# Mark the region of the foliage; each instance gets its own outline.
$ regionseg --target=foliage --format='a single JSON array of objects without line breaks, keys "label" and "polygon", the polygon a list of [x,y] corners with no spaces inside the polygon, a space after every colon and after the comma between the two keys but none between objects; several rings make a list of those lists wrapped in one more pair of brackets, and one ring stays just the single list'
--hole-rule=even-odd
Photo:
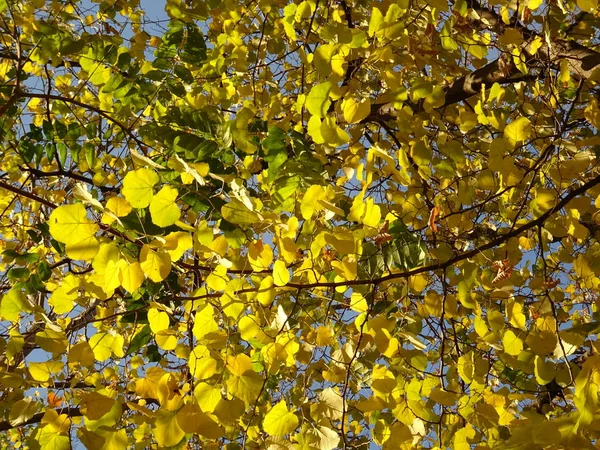
[{"label": "foliage", "polygon": [[599,435],[600,230],[599,97],[600,25],[597,0],[481,0],[339,0],[165,1],[165,21],[153,21],[136,0],[0,0],[0,417],[3,444],[7,446],[59,450],[82,444],[88,449],[155,448],[251,449],[418,448],[493,449],[594,448]]}]

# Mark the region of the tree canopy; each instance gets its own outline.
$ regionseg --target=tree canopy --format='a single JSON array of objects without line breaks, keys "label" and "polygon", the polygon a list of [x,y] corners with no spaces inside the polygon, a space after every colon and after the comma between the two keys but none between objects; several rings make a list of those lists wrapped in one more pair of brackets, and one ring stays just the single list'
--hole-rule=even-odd
[{"label": "tree canopy", "polygon": [[166,0],[161,17],[150,16],[139,0],[0,0],[0,443],[16,448],[63,450],[83,445],[88,449],[169,448],[302,450],[447,448],[490,449],[595,448],[600,432],[600,277],[600,135],[600,17],[597,0]]}]

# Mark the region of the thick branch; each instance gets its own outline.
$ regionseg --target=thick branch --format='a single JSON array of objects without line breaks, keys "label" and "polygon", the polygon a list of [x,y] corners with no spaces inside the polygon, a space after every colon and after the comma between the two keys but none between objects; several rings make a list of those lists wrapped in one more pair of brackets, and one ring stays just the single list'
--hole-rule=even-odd
[{"label": "thick branch", "polygon": [[431,272],[445,269],[459,262],[473,257],[487,250],[498,246],[534,227],[543,225],[547,219],[562,209],[571,201],[596,186],[600,184],[600,175],[598,175],[581,186],[571,191],[560,200],[555,206],[551,208],[539,217],[515,229],[471,250],[455,256],[443,262],[415,268],[404,272],[392,273],[382,277],[371,279],[366,279],[350,280],[339,282],[319,282],[306,284],[300,283],[288,283],[286,287],[301,289],[307,289],[323,287],[333,288],[346,286],[367,285],[375,285],[397,279],[404,279],[417,274]]},{"label": "thick branch", "polygon": [[[46,412],[40,412],[31,417],[30,419],[22,423],[16,425],[12,425],[9,421],[0,422],[0,432],[23,427],[29,425],[36,424],[40,423]],[[60,415],[61,414],[66,414],[69,418],[78,417],[82,416],[83,414],[80,408],[67,406],[68,407],[56,409],[55,412]],[[147,404],[158,404],[157,400],[150,398],[145,399]],[[123,412],[129,411],[131,408],[125,403],[123,403],[122,408]]]},{"label": "thick branch", "polygon": [[[585,80],[591,77],[593,73],[600,65],[600,53],[571,39],[554,39],[549,45],[545,38],[536,32],[517,22],[509,26],[518,29],[526,40],[522,46],[523,55],[527,66],[532,75],[526,75],[521,73],[514,64],[512,55],[502,56],[483,67],[457,79],[445,89],[445,102],[442,108],[464,101],[480,93],[482,86],[491,87],[494,83],[505,84],[515,83],[527,79],[537,79],[545,75],[542,71],[537,70],[540,62],[555,67],[560,60],[567,60],[570,71],[576,79]],[[468,6],[476,12],[482,20],[472,20],[471,24],[476,28],[489,29],[497,33],[502,33],[506,27],[501,18],[493,9],[485,8],[476,0],[468,0]],[[397,112],[391,103],[373,105],[371,114],[363,121],[368,122],[375,122],[383,120],[394,120],[397,116]],[[542,38],[543,44],[534,54],[530,47],[532,41],[537,37]],[[407,103],[416,112],[422,112],[422,105]]]}]

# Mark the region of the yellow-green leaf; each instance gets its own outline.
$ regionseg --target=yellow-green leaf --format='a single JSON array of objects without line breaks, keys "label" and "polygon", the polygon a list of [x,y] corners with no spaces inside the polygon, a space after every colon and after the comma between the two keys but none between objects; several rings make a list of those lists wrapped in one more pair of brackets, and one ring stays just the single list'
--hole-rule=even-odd
[{"label": "yellow-green leaf", "polygon": [[191,352],[188,360],[188,364],[191,374],[196,378],[201,380],[209,378],[217,372],[217,362],[210,354],[210,350],[206,347],[202,345],[198,345]]},{"label": "yellow-green leaf", "polygon": [[123,181],[122,193],[133,208],[145,208],[150,205],[153,195],[153,187],[159,180],[158,175],[152,170],[146,168],[142,168],[130,172],[126,175]]},{"label": "yellow-green leaf", "polygon": [[289,282],[290,278],[290,274],[288,269],[286,266],[285,262],[281,260],[278,260],[274,262],[273,273],[274,284],[277,286],[285,286]]},{"label": "yellow-green leaf", "polygon": [[163,281],[167,277],[171,270],[171,259],[168,253],[161,250],[155,249],[146,244],[145,244],[140,252],[140,266],[143,271],[152,281],[157,282]]},{"label": "yellow-green leaf", "polygon": [[227,386],[230,393],[234,396],[242,400],[248,406],[254,403],[257,399],[263,384],[263,380],[253,369],[252,362],[248,356],[244,354],[240,354],[234,357],[230,355],[227,359],[227,367],[232,375],[227,381]]},{"label": "yellow-green leaf", "polygon": [[99,245],[95,235],[99,228],[97,224],[87,217],[87,212],[83,204],[77,203],[78,204],[60,206],[54,210],[50,216],[49,222],[50,232],[53,237],[58,241],[66,244],[66,252],[68,256],[74,259],[90,260],[98,253]]},{"label": "yellow-green leaf", "polygon": [[329,99],[329,94],[332,88],[332,83],[328,81],[314,86],[308,95],[306,101],[306,106],[309,112],[313,115],[321,118],[325,117],[331,102]]},{"label": "yellow-green leaf", "polygon": [[337,124],[335,119],[331,116],[326,116],[323,120],[320,127],[321,134],[326,144],[330,146],[335,147],[340,146],[346,144],[350,141],[350,135],[340,127]]},{"label": "yellow-green leaf", "polygon": [[265,416],[263,420],[263,427],[266,432],[273,436],[281,437],[291,433],[296,429],[299,423],[298,417],[293,413],[289,411],[284,400],[282,400],[274,406],[271,409]]},{"label": "yellow-green leaf", "polygon": [[351,97],[344,100],[342,104],[342,108],[345,120],[349,123],[359,123],[369,115],[371,111],[371,102],[369,97],[362,101],[357,101]]},{"label": "yellow-green leaf", "polygon": [[31,307],[24,294],[20,289],[10,289],[5,295],[0,298],[0,315],[4,320],[15,321],[19,319],[21,313],[31,311]]},{"label": "yellow-green leaf", "polygon": [[152,220],[155,225],[162,227],[166,227],[174,224],[180,219],[181,212],[175,201],[178,195],[178,190],[169,186],[164,186],[157,194],[153,196],[150,205],[150,212],[152,216]]},{"label": "yellow-green leaf", "polygon": [[33,380],[41,382],[45,382],[49,380],[52,376],[61,371],[65,366],[63,362],[59,361],[48,361],[44,362],[33,362],[29,363],[28,369],[31,376]]}]

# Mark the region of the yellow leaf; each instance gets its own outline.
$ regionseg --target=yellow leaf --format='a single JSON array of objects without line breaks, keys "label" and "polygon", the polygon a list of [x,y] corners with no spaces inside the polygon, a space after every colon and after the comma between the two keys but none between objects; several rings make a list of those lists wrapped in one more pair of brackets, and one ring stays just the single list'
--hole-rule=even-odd
[{"label": "yellow leaf", "polygon": [[[183,255],[186,251],[192,248],[193,244],[192,235],[186,232],[181,231],[179,232],[173,232],[168,234],[165,238],[166,244],[162,247],[167,251],[171,257],[171,261],[178,261]],[[212,237],[211,240],[212,243]]]},{"label": "yellow leaf", "polygon": [[[526,317],[523,312],[523,308],[521,304],[517,302],[512,301],[507,304],[506,311],[507,316],[509,320],[510,324],[517,328],[525,330],[526,325]],[[489,318],[489,312],[488,315]]]},{"label": "yellow leaf", "polygon": [[223,436],[224,430],[208,415],[201,411],[198,404],[188,403],[176,413],[177,423],[185,433],[196,433],[201,435],[210,439],[217,439]]},{"label": "yellow leaf", "polygon": [[528,67],[526,63],[526,59],[527,57],[525,53],[518,47],[512,49],[512,55],[513,62],[519,71],[524,74],[528,74]]},{"label": "yellow leaf", "polygon": [[314,54],[314,58],[313,63],[316,69],[318,74],[323,78],[327,78],[332,72],[332,60],[336,51],[336,46],[332,44],[325,44],[318,47]]},{"label": "yellow leaf", "polygon": [[254,240],[248,247],[248,258],[253,270],[260,271],[267,270],[271,264],[273,260],[273,250],[271,246],[265,243],[261,240]]},{"label": "yellow leaf", "polygon": [[92,420],[97,420],[101,418],[111,410],[115,403],[114,399],[101,394],[97,392],[85,392],[80,395],[80,410],[85,417]]},{"label": "yellow leaf", "polygon": [[[72,447],[70,438],[67,434],[54,431],[51,426],[47,426],[41,428],[36,436],[36,441],[39,445],[40,450],[70,450]],[[62,416],[67,416],[63,414]]]},{"label": "yellow leaf", "polygon": [[536,10],[538,8],[542,5],[543,1],[544,0],[528,0],[528,8],[532,11]]},{"label": "yellow leaf", "polygon": [[144,244],[140,253],[140,264],[141,268],[151,281],[158,282],[162,281],[167,277],[171,270],[171,259],[168,253],[160,250],[153,249],[149,245]]},{"label": "yellow leaf", "polygon": [[507,330],[504,334],[502,342],[503,343],[504,351],[508,354],[514,356],[518,356],[522,352],[523,348],[523,343],[521,339],[515,335],[515,333],[511,330]]},{"label": "yellow leaf", "polygon": [[329,99],[329,94],[332,88],[332,82],[326,82],[314,86],[308,95],[306,101],[306,106],[309,112],[316,117],[323,118],[326,114],[331,103]]},{"label": "yellow leaf", "polygon": [[126,265],[126,262],[122,260],[115,261],[109,261],[106,267],[104,274],[104,283],[102,287],[105,291],[105,292],[109,292],[113,291],[120,286],[121,268],[122,266]]},{"label": "yellow leaf", "polygon": [[[102,440],[103,444],[100,450],[120,450],[128,447],[129,441],[126,429],[121,429],[117,431],[104,429],[101,429],[96,432]],[[88,446],[88,450],[93,450]]]},{"label": "yellow leaf", "polygon": [[59,354],[65,351],[67,347],[68,343],[66,334],[62,331],[57,331],[50,328],[46,328],[46,329],[42,331],[37,333],[35,337],[35,343],[41,347],[42,349],[55,355]]},{"label": "yellow leaf", "polygon": [[301,22],[302,19],[305,19],[310,17],[312,13],[312,7],[309,1],[303,0],[297,7],[294,17],[295,22]]},{"label": "yellow leaf", "polygon": [[273,289],[274,284],[274,280],[272,276],[268,276],[261,280],[257,294],[257,299],[261,305],[265,306],[269,306],[273,302],[276,293],[274,287]]},{"label": "yellow leaf", "polygon": [[223,265],[218,265],[210,274],[206,279],[206,283],[208,287],[216,291],[221,291],[225,289],[230,278],[227,275],[227,270]]},{"label": "yellow leaf", "polygon": [[241,318],[238,323],[238,329],[240,333],[241,338],[247,341],[256,337],[260,329],[257,317],[253,315],[248,315]]},{"label": "yellow leaf", "polygon": [[153,333],[157,333],[161,331],[169,328],[169,322],[170,322],[168,314],[155,308],[150,308],[147,315],[150,327]]},{"label": "yellow leaf", "polygon": [[600,385],[600,355],[592,355],[584,363],[582,369],[577,376],[575,382],[575,390],[574,401],[575,405],[579,411],[579,417],[574,431],[576,434],[578,427],[589,425],[594,419],[599,407],[598,392]]},{"label": "yellow leaf", "polygon": [[433,290],[429,290],[425,295],[424,299],[424,303],[425,307],[430,314],[435,317],[440,317],[442,313],[443,307],[443,297],[437,292]]},{"label": "yellow leaf", "polygon": [[61,286],[53,292],[49,300],[49,304],[54,308],[54,312],[61,314],[69,312],[74,308],[76,299],[79,297],[80,278],[72,274],[68,274],[62,281]]},{"label": "yellow leaf", "polygon": [[153,223],[160,227],[166,227],[174,224],[180,219],[181,212],[175,201],[178,195],[178,190],[169,186],[164,186],[152,199],[150,205],[150,211]]},{"label": "yellow leaf", "polygon": [[284,400],[282,400],[272,408],[265,416],[263,420],[263,429],[272,436],[282,437],[291,433],[298,427],[299,421],[297,416],[288,410]]},{"label": "yellow leaf", "polygon": [[185,436],[185,432],[182,430],[177,421],[177,412],[167,411],[163,409],[159,409],[156,413],[157,417],[154,427],[153,434],[159,446],[164,447],[172,447],[179,443]]},{"label": "yellow leaf", "polygon": [[59,361],[49,361],[45,362],[35,362],[29,363],[28,369],[31,376],[35,381],[44,382],[48,381],[51,377],[53,375],[61,371],[65,366],[63,362]]},{"label": "yellow leaf", "polygon": [[158,383],[166,373],[164,370],[159,367],[149,367],[146,371],[145,378],[138,379],[135,384],[135,390],[136,394],[142,397],[148,397],[158,399]]},{"label": "yellow leaf", "polygon": [[89,367],[93,365],[95,361],[95,356],[91,347],[89,343],[84,341],[74,345],[70,348],[67,361],[69,365],[79,365],[85,367]]},{"label": "yellow leaf", "polygon": [[106,360],[113,354],[118,357],[123,357],[124,355],[123,347],[124,343],[124,338],[119,334],[113,335],[109,333],[104,333],[98,332],[89,339],[89,344],[93,351],[96,360],[101,362]]},{"label": "yellow leaf", "polygon": [[583,11],[587,12],[591,12],[595,10],[598,6],[598,0],[576,0],[577,6]]},{"label": "yellow leaf", "polygon": [[210,385],[204,382],[196,383],[196,387],[194,389],[194,396],[198,402],[199,406],[202,411],[212,413],[221,400],[222,396],[220,388]]},{"label": "yellow leaf", "polygon": [[192,330],[194,337],[198,340],[200,340],[206,336],[207,334],[215,332],[219,330],[218,326],[214,318],[215,313],[213,307],[210,305],[206,305],[203,309],[199,311],[195,314],[194,321],[193,330]]},{"label": "yellow leaf", "polygon": [[531,331],[528,335],[526,341],[531,350],[537,355],[548,355],[554,352],[557,346],[558,342],[557,336],[555,331],[542,330],[538,331]]},{"label": "yellow leaf", "polygon": [[453,36],[452,24],[450,20],[447,20],[444,24],[440,33],[441,44],[444,49],[449,51],[453,51],[458,50],[458,45],[456,41]]},{"label": "yellow leaf", "polygon": [[127,264],[121,268],[120,275],[120,280],[122,287],[131,293],[135,292],[142,284],[145,278],[144,273],[139,262],[135,261]]},{"label": "yellow leaf", "polygon": [[153,196],[153,187],[159,180],[158,175],[152,170],[145,168],[141,168],[127,173],[123,181],[122,193],[133,208],[145,208],[149,206]]},{"label": "yellow leaf", "polygon": [[22,424],[33,417],[37,413],[39,409],[40,404],[36,402],[30,397],[20,400],[13,404],[10,410],[9,417],[9,421],[12,426],[16,427]]},{"label": "yellow leaf", "polygon": [[332,345],[334,341],[334,333],[332,329],[328,327],[324,326],[319,326],[316,331],[316,344],[320,346],[325,346]]},{"label": "yellow leaf", "polygon": [[74,259],[90,260],[98,253],[99,245],[95,235],[99,228],[97,224],[87,217],[87,212],[82,203],[77,204],[60,206],[54,210],[50,216],[49,222],[50,232],[53,237],[58,241],[66,244],[66,252],[68,256]]},{"label": "yellow leaf", "polygon": [[232,198],[229,202],[221,207],[221,213],[224,219],[234,224],[241,225],[253,225],[262,220],[261,216],[255,211],[251,211],[239,200]]},{"label": "yellow leaf", "polygon": [[274,284],[277,286],[285,286],[289,282],[290,278],[290,274],[288,269],[286,266],[285,262],[281,260],[278,260],[274,262],[273,273]]},{"label": "yellow leaf", "polygon": [[[309,439],[314,442],[318,450],[332,450],[338,447],[338,445],[340,438],[337,432],[325,426],[317,426],[319,427],[309,429],[308,433],[310,437]],[[312,445],[310,448],[314,448]]]},{"label": "yellow leaf", "polygon": [[318,201],[326,198],[326,194],[325,190],[323,186],[317,185],[311,185],[305,193],[302,200],[300,208],[302,215],[306,220],[310,220],[316,210],[323,209],[318,207]]},{"label": "yellow leaf", "polygon": [[72,424],[71,420],[67,414],[60,414],[55,410],[51,408],[47,408],[44,412],[44,415],[41,420],[41,425],[48,425],[44,429],[48,429],[55,433],[66,433],[70,428]]},{"label": "yellow leaf", "polygon": [[519,142],[523,141],[527,139],[531,136],[532,132],[531,123],[526,117],[520,117],[513,121],[505,127],[504,132],[504,137],[510,142],[514,145]]},{"label": "yellow leaf", "polygon": [[318,116],[314,115],[308,120],[307,130],[309,135],[313,140],[317,144],[322,144],[326,141],[322,135],[321,128],[322,120]]},{"label": "yellow leaf", "polygon": [[364,313],[368,311],[369,307],[368,303],[361,293],[353,292],[350,298],[350,308],[354,311],[360,313]]},{"label": "yellow leaf", "polygon": [[127,216],[131,212],[132,208],[131,204],[123,197],[112,197],[106,201],[106,208],[116,216],[121,217]]},{"label": "yellow leaf", "polygon": [[390,450],[394,449],[403,448],[402,445],[413,440],[413,435],[410,428],[402,422],[397,422],[389,428],[389,438],[385,442],[383,446],[383,450]]},{"label": "yellow leaf", "polygon": [[461,377],[465,382],[469,383],[473,380],[475,373],[474,355],[473,351],[469,351],[469,352],[459,357],[457,368],[458,372]]},{"label": "yellow leaf", "polygon": [[331,420],[336,420],[341,419],[343,415],[344,405],[342,397],[336,388],[324,388],[318,395],[318,403],[311,405],[311,416],[318,420],[324,417]]},{"label": "yellow leaf", "polygon": [[209,378],[217,372],[217,361],[211,357],[209,349],[202,345],[197,345],[192,351],[189,356],[188,365],[190,369],[190,373],[196,378],[201,380]]},{"label": "yellow leaf", "polygon": [[162,330],[156,333],[155,338],[156,343],[161,349],[169,351],[174,350],[177,346],[178,340],[178,336],[174,330],[166,329],[168,330]]},{"label": "yellow leaf", "polygon": [[365,119],[369,115],[371,111],[371,102],[369,98],[359,102],[350,97],[344,100],[342,104],[342,110],[344,115],[344,119],[349,123],[358,123]]},{"label": "yellow leaf", "polygon": [[381,220],[381,214],[380,207],[374,203],[374,198],[368,198],[366,204],[366,208],[365,213],[362,219],[362,223],[367,226],[373,228],[378,228]]},{"label": "yellow leaf", "polygon": [[427,112],[431,111],[433,109],[438,108],[444,105],[445,101],[445,89],[441,86],[434,86],[432,93],[428,95],[425,99],[424,103],[424,107]]},{"label": "yellow leaf", "polygon": [[95,256],[92,262],[92,265],[96,273],[103,274],[105,273],[107,265],[111,261],[115,262],[119,260],[120,254],[120,250],[114,242],[104,243],[100,244],[98,253]]},{"label": "yellow leaf", "polygon": [[537,355],[536,354],[534,362],[534,371],[537,383],[543,386],[547,384],[553,380],[556,376],[556,369],[554,364],[545,360],[545,357]]},{"label": "yellow leaf", "polygon": [[454,406],[454,405],[457,400],[459,396],[457,394],[444,390],[437,386],[430,394],[430,398],[436,402],[442,405],[450,407]]}]

